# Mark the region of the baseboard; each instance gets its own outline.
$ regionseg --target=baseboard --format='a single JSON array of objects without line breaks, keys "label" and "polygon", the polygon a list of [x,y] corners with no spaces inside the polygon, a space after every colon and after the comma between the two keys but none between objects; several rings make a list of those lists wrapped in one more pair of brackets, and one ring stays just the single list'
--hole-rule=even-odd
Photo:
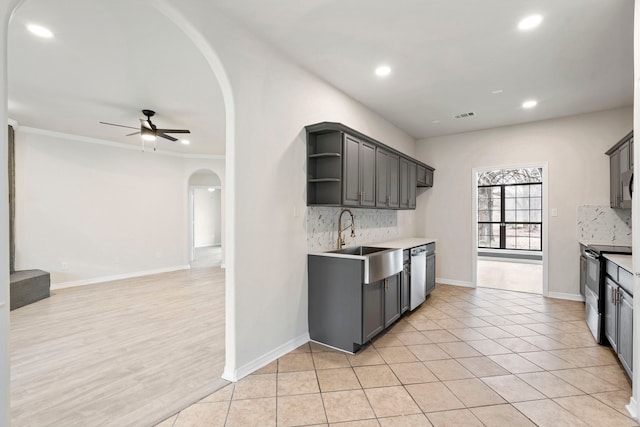
[{"label": "baseboard", "polygon": [[442,278],[436,278],[436,284],[450,285],[457,286],[474,288],[475,287],[473,283],[471,282],[461,281]]},{"label": "baseboard", "polygon": [[228,381],[236,382],[244,377],[276,360],[286,354],[306,343],[311,339],[308,332],[303,334],[276,348],[272,350],[260,357],[236,369],[235,370],[225,365],[225,366],[222,378]]},{"label": "baseboard", "polygon": [[634,397],[632,396],[629,403],[625,407],[633,419],[637,421],[638,419],[638,413],[637,408],[638,410],[638,405]]},{"label": "baseboard", "polygon": [[134,272],[108,276],[103,276],[95,278],[85,279],[74,281],[64,282],[53,284],[51,285],[50,289],[53,290],[75,287],[90,285],[117,280],[127,279],[132,278],[150,275],[189,269],[190,265],[179,265],[181,266],[176,266],[158,269]]},{"label": "baseboard", "polygon": [[583,296],[579,294],[562,293],[556,292],[548,292],[547,296],[551,298],[567,300],[574,301],[584,302],[585,300]]}]

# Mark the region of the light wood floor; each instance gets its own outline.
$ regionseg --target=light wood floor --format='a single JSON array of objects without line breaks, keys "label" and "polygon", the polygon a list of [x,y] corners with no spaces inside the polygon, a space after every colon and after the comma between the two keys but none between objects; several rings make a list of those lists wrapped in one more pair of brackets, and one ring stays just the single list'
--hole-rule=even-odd
[{"label": "light wood floor", "polygon": [[508,261],[498,261],[478,259],[477,268],[477,286],[480,287],[506,290],[539,294],[543,293],[543,268],[542,264],[521,263]]},{"label": "light wood floor", "polygon": [[224,365],[224,271],[219,268],[198,268],[188,270],[56,291],[49,298],[11,312],[10,346],[11,362],[11,426],[151,426],[226,384],[221,378]]}]

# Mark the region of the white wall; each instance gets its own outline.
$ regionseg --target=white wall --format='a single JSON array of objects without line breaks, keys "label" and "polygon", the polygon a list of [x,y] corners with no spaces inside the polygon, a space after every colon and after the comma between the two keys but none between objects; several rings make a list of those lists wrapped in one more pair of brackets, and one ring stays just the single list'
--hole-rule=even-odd
[{"label": "white wall", "polygon": [[437,276],[446,280],[471,284],[472,280],[473,233],[477,232],[472,220],[472,168],[490,166],[498,168],[511,165],[548,162],[549,208],[558,208],[558,217],[549,217],[549,252],[549,293],[579,295],[579,263],[577,237],[577,209],[579,205],[609,205],[609,161],[604,152],[633,128],[631,107],[601,112],[494,129],[422,140],[417,143],[418,158],[436,169],[434,187],[418,198],[418,213],[421,225],[417,233],[438,238]]},{"label": "white wall", "polygon": [[[226,244],[233,256],[228,264],[227,278],[230,287],[227,325],[233,329],[236,344],[233,354],[227,353],[226,377],[242,376],[258,364],[288,349],[308,334],[307,307],[305,188],[306,175],[304,126],[322,121],[341,122],[410,155],[415,151],[415,141],[397,128],[339,91],[288,61],[257,38],[247,33],[213,8],[208,11],[202,9],[208,6],[196,0],[180,1],[180,12],[193,30],[211,45],[222,64],[232,90],[235,121],[227,145],[227,183],[233,198],[227,205],[227,232],[233,241]],[[398,220],[402,233],[414,234],[413,213],[402,213]]]},{"label": "white wall", "polygon": [[31,130],[18,128],[16,132],[16,269],[38,268],[51,272],[52,287],[58,287],[107,280],[113,277],[184,268],[188,263],[188,179],[184,176],[192,172],[191,160],[150,151],[145,152],[95,144],[58,136],[41,135]]},{"label": "white wall", "polygon": [[211,192],[206,188],[193,188],[194,196],[194,246],[197,247],[220,245],[221,241],[221,220],[220,215],[221,209],[220,194],[220,190]]}]

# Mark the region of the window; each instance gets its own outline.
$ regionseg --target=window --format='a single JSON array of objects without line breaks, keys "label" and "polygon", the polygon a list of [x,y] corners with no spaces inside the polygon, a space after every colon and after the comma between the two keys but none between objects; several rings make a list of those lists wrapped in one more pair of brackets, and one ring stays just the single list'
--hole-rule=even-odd
[{"label": "window", "polygon": [[478,248],[485,248],[538,251],[542,251],[542,173],[541,168],[525,168],[523,169],[509,169],[490,171],[479,174],[478,179]]}]

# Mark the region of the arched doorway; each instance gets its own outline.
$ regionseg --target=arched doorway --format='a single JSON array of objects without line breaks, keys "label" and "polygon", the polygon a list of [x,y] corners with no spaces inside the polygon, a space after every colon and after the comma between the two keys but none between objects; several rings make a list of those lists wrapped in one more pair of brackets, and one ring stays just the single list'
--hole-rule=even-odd
[{"label": "arched doorway", "polygon": [[[228,125],[233,123],[233,112],[230,86],[215,54],[206,42],[204,44],[200,38],[197,43],[192,39],[198,35],[190,28],[186,28],[189,24],[181,21],[177,13],[169,17],[194,43],[200,51],[215,74],[211,79],[217,79],[220,83],[222,89],[225,107],[225,118],[224,122]],[[1,335],[3,335],[3,339],[0,345],[2,368],[8,367],[8,359],[6,337],[8,315],[8,306],[1,306],[3,301],[0,298],[0,309],[3,310],[2,317],[0,321]],[[26,3],[30,3],[35,0],[29,0],[28,2],[22,1],[11,1],[11,7],[5,6],[8,8],[2,11],[5,18],[4,25],[8,26],[8,13],[14,9],[19,12],[16,6]],[[145,2],[150,8],[159,7],[163,13],[172,13],[167,5],[160,2]],[[232,145],[233,140],[231,131],[227,128],[226,135],[226,146]],[[8,414],[8,408],[3,407],[3,403],[8,402],[8,396],[7,399],[1,399],[0,408],[0,414]],[[0,118],[7,118],[6,101],[4,106],[0,107]],[[227,339],[233,342],[233,327],[230,327],[231,334],[227,334]],[[4,392],[10,390],[6,382],[1,388]],[[0,97],[6,100],[6,94],[0,89]],[[7,369],[6,374],[1,376],[6,380],[10,377]],[[233,358],[231,358],[230,365],[232,371],[233,369]],[[167,405],[163,405],[162,410],[169,410]],[[2,63],[5,64],[5,56],[3,51]],[[4,273],[4,266],[0,266],[0,270]],[[233,355],[233,348],[227,351]],[[0,420],[1,425],[5,420]],[[225,233],[230,236],[233,233]],[[231,178],[229,183],[233,184]],[[162,9],[163,5],[167,7]],[[233,261],[230,258],[228,262]]]},{"label": "arched doorway", "polygon": [[222,187],[220,178],[215,172],[208,170],[198,170],[192,174],[189,180],[189,259],[191,268],[218,267],[223,264],[223,200]]}]

